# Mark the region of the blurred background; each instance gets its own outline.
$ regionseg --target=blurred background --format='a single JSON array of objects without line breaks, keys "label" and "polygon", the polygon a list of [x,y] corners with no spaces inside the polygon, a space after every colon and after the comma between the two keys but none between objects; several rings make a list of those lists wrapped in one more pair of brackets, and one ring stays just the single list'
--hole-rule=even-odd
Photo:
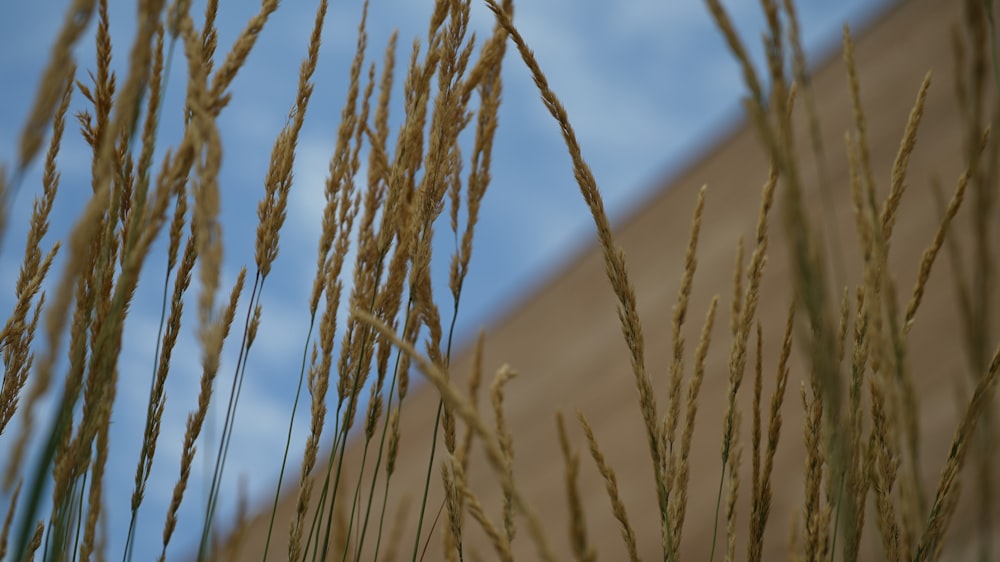
[{"label": "blurred background", "polygon": [[[612,220],[621,223],[652,198],[659,189],[743,121],[739,100],[745,92],[739,71],[701,1],[626,0],[615,2],[547,1],[515,3],[515,21],[567,109],[587,159],[601,187]],[[242,494],[256,507],[273,495],[308,320],[307,295],[312,283],[325,177],[334,141],[362,9],[359,0],[333,1],[327,18],[313,96],[299,144],[290,204],[275,270],[264,290],[262,327],[251,356],[226,473],[219,519],[229,521]],[[592,221],[575,184],[562,139],[516,53],[510,48],[504,64],[504,92],[492,170],[493,180],[483,205],[457,329],[459,346],[530,295],[594,241]],[[223,287],[227,292],[242,265],[252,268],[256,211],[272,145],[294,100],[299,63],[304,56],[316,8],[314,2],[284,2],[264,29],[248,61],[231,86],[232,100],[220,117],[224,155],[221,177],[225,250]],[[154,250],[130,313],[113,424],[109,481],[121,484],[107,489],[109,553],[120,553],[128,523],[128,505],[141,437],[133,428],[142,424],[159,319],[166,251],[162,239]],[[68,2],[5,2],[0,16],[0,162],[13,162],[21,129]],[[175,353],[163,427],[146,502],[139,514],[136,559],[149,559],[157,547],[177,470],[186,414],[195,406],[200,372],[199,352]],[[390,32],[400,31],[393,122],[397,127],[401,113],[402,71],[414,38],[424,39],[431,1],[376,0],[369,6],[367,59],[380,66]],[[805,46],[812,61],[822,60],[838,48],[844,22],[859,30],[890,6],[889,0],[805,1],[799,3]],[[65,235],[90,192],[91,153],[71,120],[58,162],[63,177],[47,245]],[[12,202],[0,252],[0,308],[9,311],[33,198],[40,185],[40,162],[35,163]],[[198,540],[208,454],[196,466],[171,553],[190,552]],[[173,58],[161,128],[160,149],[174,144],[181,134],[184,60],[179,44]],[[135,2],[109,1],[114,67],[122,77],[134,32]],[[253,2],[223,2],[218,10],[219,54],[224,54],[257,8]],[[762,16],[755,2],[724,2],[760,64]],[[87,84],[93,61],[94,18],[88,37],[79,44],[77,78]],[[484,40],[493,27],[492,15],[481,3],[472,2],[473,30]],[[200,452],[214,451],[223,412],[217,407],[212,410]],[[435,288],[445,296],[449,245],[441,245]],[[226,390],[236,357],[225,353],[215,399]],[[304,406],[293,444],[293,467],[297,465],[306,427]],[[192,317],[178,344],[179,350],[197,350]],[[19,425],[16,420],[0,440],[0,459],[4,458]],[[46,412],[38,411],[40,429],[47,426]],[[77,95],[70,114],[84,108]],[[203,1],[192,8],[198,23]],[[245,315],[245,297],[237,316]],[[0,492],[0,506],[10,498]]]}]

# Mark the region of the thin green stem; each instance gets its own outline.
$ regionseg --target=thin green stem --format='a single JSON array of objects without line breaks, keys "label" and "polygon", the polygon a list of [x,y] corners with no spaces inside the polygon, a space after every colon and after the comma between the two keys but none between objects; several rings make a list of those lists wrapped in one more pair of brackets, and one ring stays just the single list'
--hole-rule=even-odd
[{"label": "thin green stem", "polygon": [[[371,508],[374,497],[377,477],[375,477],[380,469],[389,426],[389,416],[393,403],[400,365],[403,353],[397,351],[396,360],[394,364],[385,411],[386,413],[382,428],[377,456],[370,487],[364,521],[362,525],[355,558],[359,562],[370,517]],[[387,474],[384,494],[375,554],[374,558],[377,560],[378,547],[381,537],[382,522],[387,505],[389,478]],[[402,332],[405,336],[410,322],[410,304],[408,302],[407,315]]]},{"label": "thin green stem", "polygon": [[217,505],[222,476],[234,427],[235,412],[238,402],[246,367],[247,358],[249,354],[248,341],[250,323],[262,295],[264,278],[258,269],[250,297],[250,304],[247,311],[242,339],[235,369],[226,413],[209,492],[209,497],[200,541],[198,561],[203,562],[208,556],[208,549],[212,523]]},{"label": "thin green stem", "polygon": [[[439,399],[432,436],[432,441],[420,510],[412,557],[412,562],[416,562],[419,546],[430,482],[434,461],[438,434],[443,406],[443,400]],[[455,325],[457,320],[459,306],[464,278],[458,283],[454,301],[453,314],[449,329],[448,340],[447,338],[445,361],[450,363]],[[460,540],[458,546],[460,559],[462,557],[462,545]]]},{"label": "thin green stem", "polygon": [[710,562],[714,561],[714,555],[717,541],[718,523],[721,501],[723,485],[725,478],[726,462],[724,458],[718,487],[714,518],[711,553],[710,554]]},{"label": "thin green stem", "polygon": [[440,425],[440,419],[443,407],[443,400],[439,399],[433,432],[428,464],[423,491],[417,528],[411,562],[416,562],[419,548],[422,529],[428,495],[431,476],[433,469],[434,460],[437,442],[437,437]]},{"label": "thin green stem", "polygon": [[299,377],[289,422],[287,436],[277,483],[275,489],[275,494],[268,526],[262,560],[266,562],[267,558],[279,501],[281,488],[288,458],[296,414],[300,398],[308,354],[308,350],[315,323],[315,311],[310,318],[310,322],[305,341],[302,354]]},{"label": "thin green stem", "polygon": [[[147,408],[147,416],[142,449],[140,453],[139,476],[144,472],[143,467],[149,447],[148,437],[151,431],[151,427],[155,411],[154,394],[156,382],[156,376],[160,360],[169,291],[170,278],[172,269],[169,263],[165,276],[161,304],[161,309],[153,361],[153,370],[150,382],[149,397]],[[123,552],[123,562],[131,561],[134,550],[135,526],[136,528],[138,505],[131,510],[129,526],[126,542]],[[139,489],[140,483],[137,478],[136,491]]]},{"label": "thin green stem", "polygon": [[313,561],[315,561],[319,550],[319,530],[322,520],[322,514],[325,510],[326,502],[329,495],[331,471],[341,439],[340,429],[342,406],[343,402],[339,401],[335,414],[334,441],[326,464],[327,468],[327,472],[314,515],[310,526],[310,530],[306,542],[307,547],[303,551],[303,555],[302,562],[305,562],[308,556],[309,544],[313,542]]},{"label": "thin green stem", "polygon": [[[327,466],[327,482],[324,488],[328,487],[330,479],[330,469],[334,455],[337,455],[337,466],[333,486],[333,491],[327,515],[325,534],[323,541],[323,559],[325,560],[328,552],[334,511],[338,489],[343,467],[343,462],[346,450],[347,434],[352,424],[347,420],[343,420],[343,426],[339,430],[340,443],[331,452],[330,462]],[[356,398],[361,389],[359,388],[360,372],[363,367],[358,357],[357,366],[354,373],[352,389],[347,398],[349,401]],[[381,251],[374,272],[378,278],[380,278],[386,251]],[[362,332],[360,349],[364,351],[371,330],[366,328]],[[373,289],[368,309],[369,313],[373,312],[375,306],[377,291]],[[353,414],[350,408],[345,414]],[[372,287],[378,286],[376,281]],[[340,405],[338,405],[338,413],[340,410]]]},{"label": "thin green stem", "polygon": [[835,558],[837,540],[840,521],[840,514],[843,503],[843,498],[845,487],[845,479],[846,475],[842,473],[838,493],[838,497],[835,510],[834,522],[834,526],[832,534],[832,539],[830,551],[830,562],[834,562]]}]

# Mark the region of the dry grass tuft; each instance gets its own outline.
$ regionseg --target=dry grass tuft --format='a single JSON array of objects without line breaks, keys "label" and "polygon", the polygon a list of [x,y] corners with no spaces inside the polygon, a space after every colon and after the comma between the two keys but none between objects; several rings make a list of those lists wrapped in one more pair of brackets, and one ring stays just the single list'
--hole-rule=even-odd
[{"label": "dry grass tuft", "polygon": [[[851,118],[844,125],[847,178],[832,174],[793,0],[763,0],[765,63],[760,71],[721,1],[705,1],[745,80],[747,119],[761,141],[768,169],[746,249],[742,230],[736,239],[727,327],[715,328],[720,295],[704,295],[696,275],[714,274],[718,237],[706,186],[697,193],[669,322],[664,365],[649,363],[636,284],[569,116],[515,21],[512,1],[484,0],[496,23],[482,40],[474,32],[471,1],[435,0],[426,31],[398,66],[399,37],[391,34],[378,63],[369,61],[368,5],[363,6],[323,189],[324,202],[296,391],[271,512],[250,518],[241,492],[235,530],[224,539],[217,516],[232,436],[247,423],[237,416],[243,382],[265,322],[265,280],[289,274],[279,261],[302,135],[318,72],[328,5],[319,0],[283,128],[276,134],[260,185],[248,297],[247,267],[233,268],[220,213],[233,190],[222,179],[224,113],[234,94],[232,88],[281,2],[264,0],[225,53],[218,53],[220,5],[212,0],[196,15],[190,1],[139,3],[134,41],[123,50],[113,32],[113,5],[105,0],[75,0],[68,7],[10,162],[0,163],[0,239],[10,205],[36,159],[43,159],[8,317],[1,330],[0,439],[9,452],[0,465],[6,510],[0,530],[0,559],[107,559],[110,487],[120,485],[111,461],[124,448],[110,436],[117,415],[133,405],[122,381],[137,371],[121,354],[133,341],[138,289],[163,273],[161,307],[140,431],[123,560],[133,559],[150,489],[162,488],[163,447],[179,448],[158,557],[162,562],[183,518],[200,524],[199,560],[242,559],[266,519],[262,555],[301,560],[424,558],[434,543],[447,561],[476,560],[485,549],[509,562],[531,547],[539,560],[596,560],[602,529],[588,499],[589,487],[602,482],[627,558],[637,562],[651,546],[663,560],[714,559],[723,515],[725,559],[765,560],[784,536],[772,521],[783,506],[794,530],[788,558],[811,560],[939,560],[949,551],[948,528],[972,520],[959,541],[973,544],[981,561],[994,557],[996,397],[1000,350],[996,345],[996,199],[1000,140],[990,132],[1000,121],[1000,69],[992,4],[969,0],[953,38],[956,98],[962,130],[961,172],[936,224],[911,231],[907,205],[924,142],[920,123],[938,107],[929,71],[922,80],[892,155],[885,159],[865,108],[852,31],[843,29],[843,60]],[[476,230],[491,181],[508,40],[512,42],[565,142],[573,174],[593,222],[633,380],[653,482],[619,482],[605,432],[577,414],[597,474],[581,470],[578,446],[559,412],[549,458],[514,453],[523,400],[540,373],[525,372],[514,393],[505,386],[519,372],[505,363],[494,371],[486,409],[479,405],[487,357],[485,331],[471,348],[469,368],[453,366],[457,319],[471,268]],[[936,482],[924,476],[934,448],[924,370],[914,355],[922,325],[938,321],[922,306],[941,292],[934,265],[948,253],[960,343],[971,398],[964,400]],[[90,159],[90,196],[57,234],[52,211],[65,199],[59,162],[70,141],[64,130],[71,106]],[[187,413],[183,439],[165,445],[168,389],[178,377],[193,332],[201,371],[196,402],[176,407]],[[535,507],[522,467],[549,464],[560,453],[567,520],[547,522]],[[693,503],[712,504],[700,483],[718,469],[713,532],[683,533]],[[717,455],[705,466],[694,433],[709,415],[721,425]],[[181,510],[192,478],[203,469],[209,482],[202,505]],[[783,423],[798,423],[798,404],[785,403],[787,386],[799,381],[802,440],[782,436]],[[900,266],[901,237],[927,237],[920,261]],[[841,248],[841,206],[852,209],[855,249]],[[434,409],[411,398],[414,375],[429,380]],[[636,485],[655,499],[657,512],[626,504]],[[90,47],[96,68],[78,75],[73,53]],[[309,422],[301,440],[294,423],[305,386]],[[427,463],[409,467],[421,425],[431,428],[431,441],[416,444]],[[236,313],[246,311],[236,350],[225,347]],[[232,367],[228,393],[214,400],[219,370]],[[704,306],[705,317],[695,343],[687,315]],[[726,391],[703,397],[706,381],[720,372]],[[403,471],[421,475],[423,487],[397,484]],[[904,307],[897,293],[912,269],[912,289]],[[181,82],[181,103],[166,95],[170,77]],[[183,127],[173,140],[162,129],[167,118]],[[959,501],[960,484],[975,496],[973,509]],[[211,428],[213,402],[224,416],[221,428]],[[289,458],[300,458],[295,475],[286,477]],[[80,44],[94,19],[93,45]],[[221,287],[232,282],[229,299],[219,304]],[[728,354],[710,347],[728,336]],[[786,448],[796,470],[784,474]],[[569,540],[549,541],[560,526]],[[184,61],[171,66],[175,45]]]}]

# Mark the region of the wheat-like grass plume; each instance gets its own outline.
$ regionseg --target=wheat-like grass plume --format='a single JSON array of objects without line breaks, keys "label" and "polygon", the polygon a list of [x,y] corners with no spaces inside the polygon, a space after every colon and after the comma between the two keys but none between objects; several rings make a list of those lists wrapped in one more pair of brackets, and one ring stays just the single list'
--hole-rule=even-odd
[{"label": "wheat-like grass plume", "polygon": [[5,515],[3,525],[0,529],[0,558],[6,555],[10,533],[16,511],[17,503],[20,494],[22,483],[19,482],[15,487],[11,495],[6,516]]},{"label": "wheat-like grass plume", "polygon": [[[664,450],[672,453],[676,430],[680,417],[681,388],[684,366],[684,354],[685,342],[682,332],[687,313],[695,272],[697,268],[697,247],[704,206],[704,200],[707,187],[703,186],[699,192],[694,209],[688,246],[685,254],[684,267],[680,288],[673,311],[672,341],[673,357],[670,370],[668,411],[664,423],[661,441],[666,443]],[[668,482],[673,482],[674,463],[670,463],[664,472]]]},{"label": "wheat-like grass plume", "polygon": [[[413,346],[403,340],[382,322],[362,311],[355,310],[351,313],[362,321],[376,329],[419,364],[421,368],[438,390],[443,398],[453,409],[456,415],[476,431],[484,445],[490,463],[502,485],[509,489],[514,504],[526,519],[527,528],[537,548],[539,557],[544,560],[550,561],[555,559],[537,513],[520,490],[509,479],[499,438],[478,415],[477,410],[470,405],[467,399],[463,398],[439,367],[435,365],[419,354]],[[510,368],[502,367],[501,372]]]},{"label": "wheat-like grass plume", "polygon": [[166,550],[177,524],[177,512],[183,499],[190,476],[195,453],[195,445],[205,420],[212,393],[214,380],[219,368],[218,357],[234,318],[238,298],[242,291],[246,275],[245,267],[240,273],[231,293],[229,305],[217,323],[203,337],[208,338],[206,352],[202,359],[202,371],[197,406],[188,416],[180,465],[180,474],[174,488],[163,531],[161,553],[159,559],[162,562],[166,559]]},{"label": "wheat-like grass plume", "polygon": [[573,163],[574,176],[594,220],[605,265],[605,271],[618,301],[618,314],[622,332],[629,354],[636,386],[639,394],[640,410],[644,421],[657,490],[661,524],[661,528],[667,528],[668,505],[665,481],[662,469],[665,452],[661,449],[658,425],[656,400],[649,375],[646,371],[643,329],[640,321],[634,288],[628,274],[624,251],[616,244],[595,177],[583,157],[575,132],[569,121],[566,110],[549,86],[546,78],[526,42],[508,16],[494,0],[486,0],[488,7],[492,10],[515,44],[531,74],[546,107],[560,127],[566,145]]},{"label": "wheat-like grass plume", "polygon": [[589,544],[584,512],[577,480],[579,469],[579,455],[571,448],[561,412],[556,412],[556,423],[560,446],[565,466],[565,483],[570,514],[569,523],[569,535],[571,547],[576,560],[580,562],[593,562],[596,558],[596,553]]},{"label": "wheat-like grass plume", "polygon": [[[265,27],[280,27],[279,0],[261,0],[220,51],[229,15],[220,3],[153,0],[141,3],[131,16],[135,35],[120,37],[117,4],[103,0],[73,0],[63,14],[9,164],[0,163],[0,240],[19,191],[41,161],[19,274],[11,279],[11,309],[1,330],[0,436],[6,434],[0,559],[144,557],[145,522],[168,447],[179,449],[160,539],[159,560],[200,522],[202,559],[267,558],[274,523],[289,559],[393,559],[402,547],[421,559],[467,560],[516,558],[595,560],[607,534],[621,533],[625,559],[640,560],[640,543],[678,561],[686,521],[689,529],[683,556],[713,556],[719,541],[693,526],[715,502],[715,534],[723,517],[725,559],[764,560],[781,548],[776,522],[792,519],[791,560],[938,560],[950,553],[949,526],[961,551],[992,560],[995,513],[995,409],[1000,350],[995,351],[996,181],[1000,163],[994,90],[1000,79],[992,6],[968,0],[953,38],[957,118],[940,119],[940,97],[928,74],[906,78],[920,84],[894,146],[885,147],[882,106],[861,103],[867,53],[844,27],[845,88],[838,101],[814,85],[794,0],[761,0],[763,57],[758,62],[720,0],[705,2],[745,81],[744,108],[768,167],[751,240],[739,235],[732,277],[695,280],[695,275],[718,274],[726,236],[705,206],[706,188],[696,192],[689,232],[669,319],[643,326],[639,314],[662,304],[662,292],[645,295],[631,273],[573,123],[525,39],[510,0],[484,0],[493,17],[485,34],[470,0],[435,0],[407,59],[397,70],[398,32],[377,55],[368,53],[368,5],[362,7],[340,111],[326,124],[332,145],[322,186],[314,280],[300,303],[308,319],[294,404],[287,408],[288,434],[263,553],[249,551],[260,517],[246,518],[245,486],[238,486],[236,520],[215,520],[230,505],[224,471],[231,436],[251,423],[234,415],[244,375],[259,370],[248,351],[268,332],[262,299],[264,279],[288,276],[292,246],[280,238],[301,182],[308,130],[324,114],[308,109],[317,77],[328,0],[317,0],[312,21],[289,109],[268,153],[254,235],[230,227],[228,167],[248,155],[233,152],[224,109],[245,92],[237,79],[265,43]],[[485,226],[500,134],[503,60],[510,39],[563,139],[597,235],[594,253],[610,284],[640,410],[643,436],[610,433],[578,416],[603,492],[584,487],[577,447],[559,414],[546,454],[562,455],[562,468],[523,475],[545,460],[515,437],[536,412],[536,363],[527,361],[517,387],[505,387],[515,369],[501,366],[482,400],[484,364],[510,348],[501,340],[487,357],[484,331],[461,357],[452,346],[469,339],[458,314],[473,293],[473,251]],[[958,423],[934,489],[924,481],[941,423],[931,407],[923,343],[929,332],[937,343],[954,340],[964,357],[971,393],[958,381]],[[181,508],[188,486],[197,482],[196,445],[209,428],[216,373],[232,359],[236,364],[229,404],[205,506]],[[914,173],[938,162],[925,140],[939,123],[963,160],[949,201],[937,191],[937,222],[919,225]],[[845,126],[846,191],[839,196],[820,121],[842,100],[849,113]],[[232,260],[246,253],[256,269],[239,346],[225,346],[247,278],[245,267],[220,305]],[[700,290],[728,281],[729,328],[715,325],[720,296],[711,297],[693,349],[688,322]],[[645,442],[649,464],[615,472],[597,437]],[[186,359],[200,360],[197,403],[166,403]],[[540,477],[560,479],[567,503],[537,511],[527,496]],[[781,442],[782,425],[801,413],[784,399],[791,377],[801,377],[802,443]],[[702,445],[722,449],[718,493],[704,493]],[[149,278],[163,294],[156,337],[142,338]],[[942,306],[933,267],[947,253],[958,306]],[[594,493],[607,493],[615,523],[604,529],[587,526]],[[722,439],[694,442],[699,412],[721,418]],[[132,355],[148,349],[150,360],[135,402]],[[120,453],[136,449],[134,477],[119,483]],[[308,428],[294,432],[302,386],[309,394]],[[558,371],[565,352],[543,342],[538,354]],[[709,354],[715,328],[733,336],[725,353]],[[930,332],[944,313],[957,327],[951,340]],[[67,216],[69,184],[91,187]],[[123,552],[116,549],[118,510],[129,519]],[[65,175],[81,150],[89,161],[79,179]],[[167,444],[175,406],[188,424]],[[854,230],[856,251],[841,255],[840,236]],[[65,135],[65,120],[72,106],[80,136]],[[295,478],[284,478],[288,454],[299,455]],[[78,74],[74,59],[83,49],[93,67]],[[925,244],[920,259],[899,267],[916,243]],[[783,243],[787,250],[764,279],[764,268]],[[781,205],[783,230],[773,231],[773,205]],[[634,492],[647,492],[643,506],[623,503]],[[853,210],[853,228],[840,228],[843,210]],[[483,447],[487,475],[478,474],[477,447]],[[661,389],[647,360],[659,358]],[[654,481],[626,482],[635,469]],[[663,348],[647,357],[647,337]],[[970,447],[975,461],[961,480]],[[959,502],[960,484],[975,497]],[[898,301],[898,284],[913,288]],[[418,374],[432,383],[415,389]]]},{"label": "wheat-like grass plume", "polygon": [[674,548],[679,552],[688,499],[688,485],[690,478],[690,469],[689,456],[693,440],[695,423],[698,410],[698,400],[705,374],[705,364],[711,341],[711,334],[714,324],[719,298],[716,294],[710,303],[695,353],[695,361],[693,374],[687,385],[685,404],[685,421],[682,432],[681,445],[674,455],[673,464],[677,466],[676,474],[672,483],[671,495],[674,499],[670,506]]},{"label": "wheat-like grass plume", "polygon": [[934,500],[914,555],[915,560],[921,561],[931,558],[930,553],[936,551],[953,512],[949,507],[958,495],[957,476],[964,463],[969,443],[983,410],[994,397],[997,379],[1000,374],[1000,346],[998,346],[987,370],[980,379],[976,386],[971,399],[954,434],[948,456],[939,478]]},{"label": "wheat-like grass plume", "polygon": [[588,442],[591,455],[604,481],[606,490],[611,504],[613,514],[620,524],[620,531],[630,560],[634,562],[640,560],[637,549],[636,534],[629,520],[625,506],[620,496],[617,478],[613,469],[608,463],[598,444],[592,428],[582,413],[578,411],[577,416]]}]

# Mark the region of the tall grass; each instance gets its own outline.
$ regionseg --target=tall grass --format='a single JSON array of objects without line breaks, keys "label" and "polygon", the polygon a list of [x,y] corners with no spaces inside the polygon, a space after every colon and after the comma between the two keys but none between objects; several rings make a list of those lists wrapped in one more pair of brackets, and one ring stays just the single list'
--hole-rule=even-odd
[{"label": "tall grass", "polygon": [[[517,377],[516,365],[500,367],[489,384],[490,412],[479,406],[485,336],[475,342],[472,373],[462,385],[450,365],[481,205],[489,185],[507,45],[513,45],[566,143],[574,177],[592,217],[630,363],[653,481],[641,483],[657,500],[657,558],[673,561],[694,550],[703,558],[763,560],[765,542],[784,541],[788,531],[769,523],[778,449],[799,438],[804,445],[803,494],[788,557],[811,560],[937,560],[943,556],[945,534],[955,516],[960,484],[977,497],[977,557],[985,562],[998,555],[993,507],[1000,487],[990,446],[996,441],[995,390],[1000,364],[995,321],[997,216],[997,55],[992,4],[967,1],[965,27],[955,33],[956,95],[965,130],[964,165],[950,198],[940,195],[940,222],[925,227],[926,246],[911,290],[889,264],[893,237],[931,81],[930,73],[916,92],[885,194],[878,187],[850,29],[844,29],[843,58],[854,115],[845,132],[849,185],[835,187],[820,164],[818,180],[808,174],[793,120],[803,115],[813,140],[809,157],[822,163],[825,152],[793,2],[764,0],[766,69],[758,70],[720,2],[705,2],[744,75],[747,118],[759,137],[771,170],[763,185],[747,262],[740,238],[732,280],[724,412],[699,412],[706,369],[722,296],[715,294],[704,312],[691,309],[710,186],[698,192],[671,322],[668,375],[660,380],[651,375],[637,289],[570,117],[517,26],[511,1],[485,0],[496,26],[485,40],[471,34],[469,2],[437,0],[424,38],[414,42],[404,66],[393,33],[379,65],[368,63],[367,4],[357,29],[355,52],[325,183],[322,221],[302,352],[288,418],[287,443],[275,465],[281,476],[268,508],[261,552],[238,550],[246,525],[218,521],[223,487],[245,375],[262,322],[267,322],[267,284],[281,245],[300,134],[311,103],[328,2],[320,0],[285,125],[274,141],[258,207],[253,263],[225,286],[221,207],[228,197],[247,194],[220,185],[221,116],[230,100],[230,88],[279,2],[265,0],[228,51],[217,55],[217,1],[196,17],[188,2],[141,2],[124,75],[113,73],[108,1],[77,0],[70,6],[22,133],[17,156],[0,174],[5,214],[15,192],[36,193],[11,315],[0,335],[4,367],[0,406],[0,436],[10,454],[0,462],[6,503],[0,535],[0,560],[133,559],[139,524],[162,521],[159,560],[187,555],[170,548],[185,501],[196,458],[204,457],[212,474],[200,518],[199,559],[423,559],[430,543],[439,540],[449,561],[478,557],[467,537],[481,529],[496,559],[514,560],[516,540],[530,543],[538,560],[596,560],[597,552],[579,479],[584,444],[601,478],[629,560],[641,560],[639,536],[614,467],[585,412],[576,414],[585,439],[575,439],[566,415],[554,411],[558,439],[541,463],[562,462],[569,521],[546,521],[520,482],[504,389]],[[921,406],[907,340],[943,251],[950,256],[970,386],[936,486],[928,488],[922,466]],[[130,406],[119,394],[126,326],[139,283],[158,283],[163,271],[161,313],[123,552],[106,551],[107,487],[122,486],[107,474],[114,414]],[[164,422],[167,380],[184,375],[173,360],[178,352],[200,356],[197,403],[190,404],[168,510],[139,519],[152,472]],[[91,194],[65,239],[47,243],[51,209],[60,193],[59,156],[72,99],[88,104],[76,119],[91,153]],[[772,237],[786,241],[790,266],[784,325],[763,326],[759,309]],[[419,491],[393,487],[400,443],[415,416],[433,420]],[[847,193],[853,206],[859,267],[846,269],[831,218],[811,207]],[[174,145],[162,147],[163,95],[169,78],[184,82],[183,133]],[[718,464],[694,467],[690,456],[698,419],[721,417]],[[503,498],[499,512],[491,513],[470,460],[472,447],[482,447]],[[694,501],[714,505],[712,540],[696,545],[682,532]],[[92,20],[96,20],[96,66],[84,80],[71,55]],[[409,407],[410,377],[418,374],[431,382],[438,404],[428,412]],[[803,427],[783,427],[788,383],[799,379]],[[714,496],[689,497],[692,473],[719,474]],[[447,258],[450,300],[436,301],[430,270]],[[398,73],[403,73],[403,114],[393,135],[388,111]],[[782,333],[776,369],[764,372],[764,333]],[[225,412],[222,426],[204,448],[207,412],[213,403]],[[298,401],[310,404],[305,443],[296,439]],[[689,312],[705,318],[693,346],[684,338]],[[23,183],[27,170],[44,158],[41,189]],[[197,333],[198,351],[176,348],[182,329]],[[187,62],[185,76],[167,76],[174,51]],[[434,241],[444,229],[454,248],[443,259]],[[166,267],[150,260],[158,240],[167,246]],[[196,325],[183,324],[185,305],[196,307]],[[961,208],[972,203],[968,225],[955,221]],[[57,252],[65,254],[63,270],[51,269]],[[224,354],[234,357],[231,372],[222,372]],[[747,504],[746,529],[736,514]],[[233,329],[243,300],[247,313]],[[793,365],[796,346],[805,361]]]}]

